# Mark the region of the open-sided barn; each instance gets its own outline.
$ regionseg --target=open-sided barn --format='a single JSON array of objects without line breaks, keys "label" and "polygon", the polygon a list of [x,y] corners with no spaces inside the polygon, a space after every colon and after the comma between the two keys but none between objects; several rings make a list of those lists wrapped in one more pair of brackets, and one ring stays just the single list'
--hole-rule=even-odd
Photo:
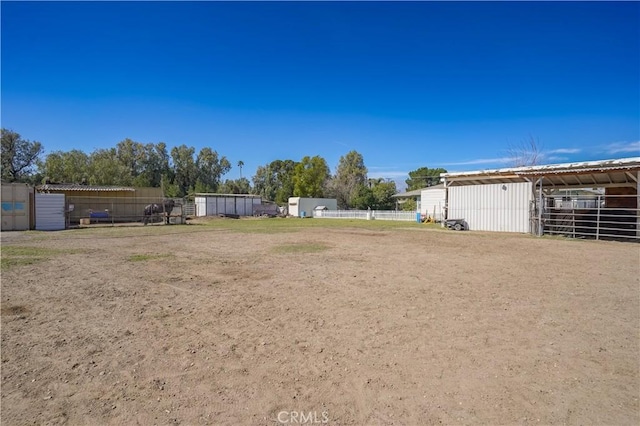
[{"label": "open-sided barn", "polygon": [[[464,219],[471,230],[518,232],[530,232],[537,235],[552,234],[586,238],[611,238],[640,241],[640,222],[638,184],[640,176],[640,157],[584,162],[442,174],[446,192],[446,219]],[[567,189],[592,189],[588,196],[590,203],[571,202],[571,206],[577,208],[558,208],[557,198],[567,197]],[[580,201],[580,195],[574,195],[571,201]]]},{"label": "open-sided barn", "polygon": [[[101,186],[70,184],[47,184],[36,187],[37,194],[63,194],[62,209],[68,224],[80,223],[82,218],[93,223],[98,222],[133,222],[142,220],[145,206],[154,203],[162,203],[163,193],[161,188],[139,188],[119,186]],[[52,209],[51,214],[59,214],[59,208]],[[38,207],[36,202],[36,227],[38,220]],[[41,206],[46,197],[41,197]],[[41,216],[40,222],[47,219]],[[51,200],[59,204],[60,200]]]}]

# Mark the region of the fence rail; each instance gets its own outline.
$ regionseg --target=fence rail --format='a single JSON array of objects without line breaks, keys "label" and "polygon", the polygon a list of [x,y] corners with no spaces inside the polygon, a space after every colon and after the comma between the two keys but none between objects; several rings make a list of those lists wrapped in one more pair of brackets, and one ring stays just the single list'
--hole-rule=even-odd
[{"label": "fence rail", "polygon": [[632,241],[640,242],[640,212],[636,195],[596,195],[598,196],[585,197],[575,196],[570,198],[566,197],[559,203],[557,197],[546,197],[542,213],[543,233],[549,235],[560,235],[575,238]]},{"label": "fence rail", "polygon": [[[83,196],[67,195],[65,201],[66,205],[65,210],[66,220],[69,225],[82,223],[97,224],[109,224],[133,222],[143,222],[145,218],[145,207],[151,204],[157,204],[162,205],[164,199],[157,197],[115,197]],[[178,217],[183,217],[183,209],[182,211],[183,200],[179,198],[174,199],[175,206],[168,216],[173,218]],[[151,216],[152,221],[160,221],[165,212]]]},{"label": "fence rail", "polygon": [[350,219],[375,220],[417,221],[416,212],[402,211],[374,210],[321,210],[314,212],[314,217],[321,218]]}]

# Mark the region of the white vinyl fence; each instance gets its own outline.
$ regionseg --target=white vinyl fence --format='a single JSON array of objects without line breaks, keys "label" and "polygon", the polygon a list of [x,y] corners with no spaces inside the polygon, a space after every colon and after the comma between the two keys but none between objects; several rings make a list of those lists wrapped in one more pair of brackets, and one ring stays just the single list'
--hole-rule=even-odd
[{"label": "white vinyl fence", "polygon": [[384,220],[407,221],[417,221],[417,212],[411,211],[400,211],[378,210],[319,210],[314,213],[314,217],[319,218],[353,219],[374,220]]}]

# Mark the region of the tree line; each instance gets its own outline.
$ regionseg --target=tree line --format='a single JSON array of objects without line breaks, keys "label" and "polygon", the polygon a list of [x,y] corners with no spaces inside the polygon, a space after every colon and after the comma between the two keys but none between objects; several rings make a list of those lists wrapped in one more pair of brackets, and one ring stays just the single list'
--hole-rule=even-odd
[{"label": "tree line", "polygon": [[[334,175],[322,156],[305,156],[299,161],[289,159],[277,160],[258,167],[251,181],[242,175],[243,160],[237,162],[241,177],[237,179],[222,179],[233,167],[228,159],[209,147],[205,147],[196,152],[195,148],[183,144],[169,149],[165,143],[140,143],[127,138],[118,143],[112,148],[98,149],[88,154],[81,150],[55,151],[43,156],[44,148],[40,142],[23,139],[17,132],[2,128],[2,181],[7,182],[23,182],[35,185],[46,183],[72,183],[92,185],[115,185],[141,187],[161,187],[167,197],[189,197],[196,193],[212,192],[238,194],[245,193],[256,194],[280,204],[286,204],[289,197],[337,198],[340,209],[392,209],[396,207],[396,201],[392,196],[397,193],[395,182],[381,178],[369,178],[362,154],[354,150],[341,157]],[[447,170],[423,167],[408,173],[409,177],[406,181],[407,191],[439,183],[439,174]],[[415,203],[405,203],[404,209],[415,209]]]}]

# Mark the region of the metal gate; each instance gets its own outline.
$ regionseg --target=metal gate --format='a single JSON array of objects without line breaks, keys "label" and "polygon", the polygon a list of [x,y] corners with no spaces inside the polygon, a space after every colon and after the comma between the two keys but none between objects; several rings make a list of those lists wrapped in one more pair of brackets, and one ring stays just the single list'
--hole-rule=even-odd
[{"label": "metal gate", "polygon": [[595,193],[591,195],[570,195],[546,194],[541,197],[542,203],[542,212],[538,211],[540,199],[536,199],[532,208],[531,217],[534,224],[531,229],[538,229],[538,218],[542,217],[542,230],[544,235],[559,235],[573,238],[615,240],[640,242],[640,212],[638,208],[636,195],[608,195]]}]

